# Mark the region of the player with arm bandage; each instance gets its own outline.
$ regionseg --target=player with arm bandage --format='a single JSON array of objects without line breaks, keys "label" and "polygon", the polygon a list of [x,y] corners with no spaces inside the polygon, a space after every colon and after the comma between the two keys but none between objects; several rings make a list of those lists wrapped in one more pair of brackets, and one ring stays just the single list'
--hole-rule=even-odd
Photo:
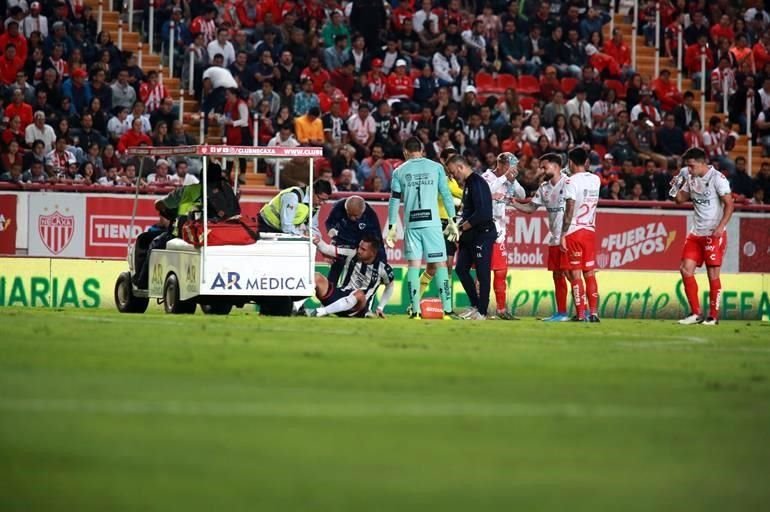
[{"label": "player with arm bandage", "polygon": [[[395,246],[396,232],[400,203],[404,203],[404,221],[405,255],[408,262],[407,283],[412,310],[411,318],[421,319],[419,290],[420,278],[420,269],[423,259],[428,263],[435,263],[439,288],[445,319],[453,319],[450,284],[446,263],[447,258],[444,236],[450,241],[459,239],[459,231],[454,221],[455,209],[452,195],[449,189],[445,172],[441,165],[424,157],[422,144],[419,139],[412,137],[404,143],[404,154],[406,162],[396,169],[391,180],[391,194],[388,213],[389,227],[385,243],[390,247]],[[442,230],[441,222],[438,212],[439,195],[441,196],[449,218],[446,229]]]},{"label": "player with arm bandage", "polygon": [[314,241],[320,252],[331,258],[344,257],[345,261],[339,285],[330,281],[320,273],[315,273],[316,295],[322,304],[321,308],[306,310],[306,316],[317,317],[335,314],[347,317],[363,317],[370,311],[375,294],[380,285],[384,283],[386,287],[376,311],[378,317],[385,318],[384,309],[392,296],[394,289],[394,277],[392,269],[380,254],[381,242],[377,236],[370,234],[364,234],[356,249],[338,248],[316,237]]},{"label": "player with arm bandage", "polygon": [[481,175],[489,186],[492,197],[493,213],[497,237],[493,246],[490,266],[494,275],[493,288],[495,294],[497,309],[497,318],[504,320],[518,320],[507,309],[507,286],[508,258],[506,245],[507,229],[507,220],[506,205],[514,198],[522,199],[526,197],[526,192],[516,179],[518,175],[518,159],[511,153],[505,152],[498,155],[495,169],[489,169]]}]

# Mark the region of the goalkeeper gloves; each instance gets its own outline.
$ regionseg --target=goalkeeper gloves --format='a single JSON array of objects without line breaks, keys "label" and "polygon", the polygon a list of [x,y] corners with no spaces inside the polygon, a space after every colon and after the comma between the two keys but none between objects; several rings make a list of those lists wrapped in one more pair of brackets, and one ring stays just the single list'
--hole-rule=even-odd
[{"label": "goalkeeper gloves", "polygon": [[443,232],[446,238],[450,242],[458,242],[460,235],[459,230],[454,220],[450,218],[448,221],[447,226]]},{"label": "goalkeeper gloves", "polygon": [[385,242],[387,247],[394,248],[397,235],[396,225],[391,225],[387,233]]}]

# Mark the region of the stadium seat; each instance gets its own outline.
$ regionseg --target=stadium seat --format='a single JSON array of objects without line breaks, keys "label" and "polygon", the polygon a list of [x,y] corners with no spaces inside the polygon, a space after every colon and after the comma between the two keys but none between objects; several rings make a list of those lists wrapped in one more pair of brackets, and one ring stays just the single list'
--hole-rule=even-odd
[{"label": "stadium seat", "polygon": [[530,95],[534,96],[539,95],[540,91],[539,83],[536,77],[529,75],[521,75],[518,80],[517,90],[521,94]]},{"label": "stadium seat", "polygon": [[572,92],[578,83],[578,80],[572,77],[565,77],[561,79],[561,87],[563,92],[565,96],[571,96]]},{"label": "stadium seat", "polygon": [[512,89],[516,89],[518,85],[518,81],[514,75],[506,73],[502,73],[498,75],[497,84],[500,90],[504,92],[506,90],[510,88]]},{"label": "stadium seat", "polygon": [[475,81],[478,92],[489,93],[498,92],[498,88],[495,82],[494,78],[491,74],[484,72],[480,72],[476,74]]},{"label": "stadium seat", "polygon": [[604,81],[607,88],[611,88],[615,90],[618,98],[621,99],[626,99],[626,87],[622,82],[613,79],[609,79]]},{"label": "stadium seat", "polygon": [[536,98],[529,96],[521,96],[519,99],[519,104],[522,110],[532,110],[534,106],[537,102]]}]

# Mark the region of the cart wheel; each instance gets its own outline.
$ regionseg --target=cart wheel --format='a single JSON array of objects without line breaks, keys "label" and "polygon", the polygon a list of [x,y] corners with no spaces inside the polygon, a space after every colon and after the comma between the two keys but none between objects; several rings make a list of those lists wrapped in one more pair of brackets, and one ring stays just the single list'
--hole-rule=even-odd
[{"label": "cart wheel", "polygon": [[292,297],[265,297],[260,302],[260,314],[266,316],[291,316],[293,305]]},{"label": "cart wheel", "polygon": [[115,285],[114,298],[116,306],[119,312],[124,313],[144,313],[148,307],[149,299],[137,297],[133,296],[131,277],[129,272],[124,272],[119,275]]},{"label": "cart wheel", "polygon": [[233,305],[229,303],[216,303],[212,304],[200,304],[201,311],[205,314],[210,315],[229,315],[232,309]]},{"label": "cart wheel", "polygon": [[183,301],[179,299],[180,294],[178,280],[176,275],[172,273],[166,277],[163,290],[164,306],[165,312],[171,314],[193,314],[195,311],[196,303],[191,301]]}]

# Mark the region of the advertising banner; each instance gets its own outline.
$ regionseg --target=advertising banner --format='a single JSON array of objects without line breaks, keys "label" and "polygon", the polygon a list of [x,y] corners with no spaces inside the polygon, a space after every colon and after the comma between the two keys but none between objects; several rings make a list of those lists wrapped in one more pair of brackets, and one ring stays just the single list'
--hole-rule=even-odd
[{"label": "advertising banner", "polygon": [[[0,307],[109,308],[114,310],[113,293],[115,281],[119,273],[126,270],[125,263],[117,261],[37,258],[0,258]],[[604,318],[667,319],[671,320],[680,318],[687,313],[687,303],[680,277],[674,272],[623,271],[619,272],[599,272],[598,277],[600,292],[600,316]],[[723,286],[721,309],[723,319],[758,320],[770,316],[770,275],[724,274],[722,278]],[[542,317],[552,315],[554,306],[553,284],[550,274],[542,270],[510,271],[508,278],[508,307],[517,315]],[[386,313],[403,314],[409,301],[405,283],[406,269],[398,266],[394,270],[396,281],[395,292]],[[454,300],[458,311],[468,306],[468,300],[456,278],[453,282]],[[703,306],[707,308],[708,284],[704,273],[697,275]],[[436,296],[435,289],[431,286],[425,296]],[[150,308],[157,309],[153,302]]]},{"label": "advertising banner", "polygon": [[767,272],[770,268],[770,218],[748,217],[739,218],[740,239],[739,256],[739,268],[740,272]]},{"label": "advertising banner", "polygon": [[[597,228],[597,266],[603,269],[652,270],[672,270],[677,268],[687,232],[687,218],[685,213],[669,215],[657,215],[635,212],[600,211],[598,215]],[[548,218],[543,210],[530,215],[508,210],[507,235],[508,263],[511,268],[545,267],[547,261],[548,243],[550,236]],[[389,261],[392,265],[404,265],[403,229],[398,221],[398,239],[394,248],[387,250]],[[387,229],[387,204],[376,203],[372,205],[378,216],[384,233]],[[321,210],[320,218],[325,220],[332,205],[327,203]],[[326,231],[322,226],[322,234],[326,239]]]},{"label": "advertising banner", "polygon": [[17,199],[15,195],[3,195],[0,195],[0,254],[14,255],[16,251],[16,236],[18,224],[17,211]]},{"label": "advertising banner", "polygon": [[28,230],[29,242],[28,251],[30,256],[72,257],[85,257],[85,234],[86,230],[85,213],[85,196],[76,194],[35,192],[29,196],[29,209]]},{"label": "advertising banner", "polygon": [[154,206],[155,198],[140,197],[137,206],[137,215],[131,232],[131,219],[134,202],[134,197],[107,197],[91,195],[86,198],[86,238],[85,255],[89,258],[125,258],[127,253],[127,243],[159,221],[159,216]]}]

